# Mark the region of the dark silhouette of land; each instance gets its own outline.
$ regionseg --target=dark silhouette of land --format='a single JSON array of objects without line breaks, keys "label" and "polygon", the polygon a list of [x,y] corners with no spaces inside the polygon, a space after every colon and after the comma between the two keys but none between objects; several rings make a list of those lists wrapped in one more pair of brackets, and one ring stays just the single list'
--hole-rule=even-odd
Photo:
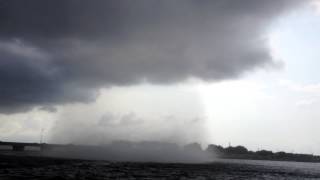
[{"label": "dark silhouette of land", "polygon": [[77,158],[92,159],[101,159],[115,161],[143,161],[166,162],[174,161],[175,162],[209,162],[217,158],[226,159],[238,159],[261,160],[288,161],[307,162],[320,162],[320,156],[308,154],[304,154],[281,152],[273,152],[268,150],[250,151],[245,146],[223,147],[219,145],[209,144],[204,151],[199,143],[192,143],[181,147],[174,143],[152,142],[147,141],[143,142],[116,141],[110,144],[98,146],[94,146],[74,145],[70,144],[66,145],[58,144],[34,143],[14,142],[4,142],[0,141],[0,149],[5,146],[10,147],[5,150],[8,151],[12,151],[11,155],[20,151],[20,156],[24,151],[27,156],[29,150],[25,148],[30,147],[34,147],[38,148],[39,153],[30,153],[34,155]]},{"label": "dark silhouette of land", "polygon": [[210,153],[217,154],[215,155],[219,158],[232,159],[239,159],[260,160],[265,160],[286,161],[307,162],[320,162],[320,156],[313,155],[311,154],[307,154],[289,153],[281,151],[279,152],[274,152],[267,150],[249,151],[246,147],[242,146],[236,146],[234,147],[230,146],[225,148],[219,145],[214,145],[212,144],[207,147],[206,151]]}]

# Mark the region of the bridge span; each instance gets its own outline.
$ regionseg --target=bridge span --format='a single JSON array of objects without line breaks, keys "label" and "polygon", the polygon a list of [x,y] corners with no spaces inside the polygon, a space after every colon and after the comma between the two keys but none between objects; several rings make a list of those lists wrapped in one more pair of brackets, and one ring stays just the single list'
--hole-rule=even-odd
[{"label": "bridge span", "polygon": [[26,147],[38,147],[40,150],[41,151],[47,150],[58,147],[64,147],[69,145],[55,144],[39,143],[35,143],[19,142],[6,142],[0,141],[0,147],[3,146],[11,146],[13,151],[24,151]]}]

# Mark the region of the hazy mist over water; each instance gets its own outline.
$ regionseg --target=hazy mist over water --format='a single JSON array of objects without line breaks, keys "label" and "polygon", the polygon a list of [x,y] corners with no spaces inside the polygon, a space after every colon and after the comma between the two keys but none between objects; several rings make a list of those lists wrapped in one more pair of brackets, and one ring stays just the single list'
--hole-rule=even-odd
[{"label": "hazy mist over water", "polygon": [[149,141],[141,142],[115,141],[115,142],[108,144],[96,146],[72,145],[58,148],[54,148],[48,151],[44,152],[44,155],[56,157],[77,158],[93,160],[100,160],[132,162],[164,162],[171,163],[175,162],[194,163],[200,163],[209,162],[215,159],[215,155],[207,152],[201,148],[198,144],[191,144],[183,146],[178,145],[173,143],[159,142],[153,142]]}]

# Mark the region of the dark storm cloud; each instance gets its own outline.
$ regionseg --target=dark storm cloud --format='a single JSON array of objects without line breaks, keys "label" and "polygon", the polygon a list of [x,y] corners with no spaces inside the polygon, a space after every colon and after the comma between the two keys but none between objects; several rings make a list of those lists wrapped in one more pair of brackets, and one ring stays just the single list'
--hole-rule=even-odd
[{"label": "dark storm cloud", "polygon": [[14,0],[1,0],[0,5],[0,53],[1,57],[0,68],[0,112],[8,113],[26,110],[35,106],[48,106],[59,104],[77,102],[87,102],[95,99],[97,89],[104,86],[121,85],[130,85],[145,81],[153,83],[172,83],[195,77],[207,80],[219,80],[236,77],[245,72],[261,66],[266,66],[274,64],[263,36],[268,26],[276,17],[298,4],[299,0],[279,0],[275,1],[257,0],[243,0],[239,1],[229,0],[116,0],[30,0],[26,1]]}]

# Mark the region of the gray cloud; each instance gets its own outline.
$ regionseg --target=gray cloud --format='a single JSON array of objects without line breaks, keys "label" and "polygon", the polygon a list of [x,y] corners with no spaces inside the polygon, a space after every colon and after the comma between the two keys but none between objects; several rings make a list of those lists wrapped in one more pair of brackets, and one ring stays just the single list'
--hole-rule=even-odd
[{"label": "gray cloud", "polygon": [[15,0],[5,1],[1,0],[0,5],[0,81],[1,85],[0,94],[0,112],[7,113],[26,111],[35,106],[50,106],[58,104],[93,101],[97,95],[97,89],[114,85],[130,85],[146,81],[152,83],[174,83],[194,77],[210,81],[220,80],[237,77],[245,72],[256,68],[274,64],[263,35],[270,23],[277,17],[298,4],[300,0],[279,0],[275,1],[255,0],[244,0],[240,1],[228,0],[140,0],[136,1],[126,0],[97,0],[93,1],[77,0],[59,0],[51,1],[37,0],[23,1]]}]

